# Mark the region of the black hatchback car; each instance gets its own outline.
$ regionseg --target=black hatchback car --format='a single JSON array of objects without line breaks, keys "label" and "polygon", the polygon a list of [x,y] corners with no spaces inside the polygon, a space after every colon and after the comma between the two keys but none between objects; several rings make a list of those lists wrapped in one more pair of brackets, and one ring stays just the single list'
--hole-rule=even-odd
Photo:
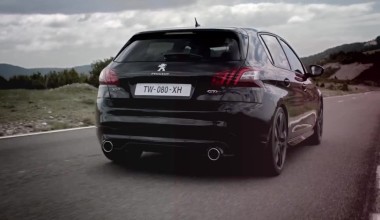
[{"label": "black hatchback car", "polygon": [[237,156],[246,162],[261,160],[263,169],[274,175],[280,174],[284,166],[288,145],[295,145],[308,138],[313,144],[319,144],[322,136],[323,110],[323,101],[321,93],[309,78],[323,74],[323,68],[316,65],[309,66],[311,71],[306,70],[296,53],[284,39],[274,34],[249,28],[192,28],[190,29],[176,29],[141,32],[135,35],[127,42],[114,59],[100,74],[96,116],[98,138],[105,156],[115,162],[134,160],[140,157],[143,151],[154,152],[166,152],[175,149],[181,149],[205,155],[212,161],[216,161],[225,156]]}]

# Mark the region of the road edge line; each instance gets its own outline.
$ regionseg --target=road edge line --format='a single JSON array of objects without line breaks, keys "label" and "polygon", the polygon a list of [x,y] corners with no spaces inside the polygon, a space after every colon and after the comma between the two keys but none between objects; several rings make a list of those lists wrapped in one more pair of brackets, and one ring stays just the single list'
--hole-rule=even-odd
[{"label": "road edge line", "polygon": [[[379,136],[378,133],[375,133],[375,138],[373,139],[373,143],[376,151],[375,156],[376,154],[376,161],[375,159],[376,167],[376,168],[374,180],[372,179],[374,185],[372,191],[372,195],[368,195],[373,197],[372,198],[371,200],[368,196],[368,201],[370,201],[371,202],[368,215],[364,218],[368,218],[367,217],[371,220],[380,220],[380,212],[378,212],[380,206],[379,202],[380,190],[380,165],[379,161],[380,157],[380,154],[377,143],[379,143],[380,138],[380,134]],[[378,124],[378,128],[380,128],[380,124]],[[375,129],[376,132],[380,129]]]},{"label": "road edge line", "polygon": [[94,126],[87,126],[85,127],[81,127],[65,129],[54,130],[41,132],[35,132],[23,134],[13,135],[8,136],[4,136],[0,137],[0,141],[2,139],[16,138],[19,137],[30,136],[46,134],[62,132],[72,131],[79,130],[94,128],[96,127]]},{"label": "road edge line", "polygon": [[[380,165],[378,165],[376,169],[376,182],[375,187],[376,191],[380,190]],[[380,220],[380,213],[370,213],[369,219],[372,220]]]},{"label": "road edge line", "polygon": [[370,216],[370,220],[380,220],[380,214],[376,213],[372,213]]},{"label": "road edge line", "polygon": [[335,98],[348,96],[359,95],[366,94],[364,95],[372,93],[374,91],[370,91],[368,92],[364,92],[356,93],[341,95],[331,96],[323,97],[323,99],[326,99]]}]

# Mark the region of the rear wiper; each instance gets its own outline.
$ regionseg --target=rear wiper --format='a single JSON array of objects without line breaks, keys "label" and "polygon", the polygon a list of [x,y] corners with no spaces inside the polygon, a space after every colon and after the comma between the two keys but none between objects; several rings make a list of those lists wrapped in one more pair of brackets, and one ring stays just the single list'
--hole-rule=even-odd
[{"label": "rear wiper", "polygon": [[166,61],[167,60],[199,60],[203,58],[204,57],[198,54],[190,53],[167,53],[163,55]]}]

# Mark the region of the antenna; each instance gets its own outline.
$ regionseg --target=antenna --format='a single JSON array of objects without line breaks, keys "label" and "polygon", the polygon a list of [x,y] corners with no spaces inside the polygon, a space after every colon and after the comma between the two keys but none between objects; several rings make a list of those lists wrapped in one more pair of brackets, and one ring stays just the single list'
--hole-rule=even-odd
[{"label": "antenna", "polygon": [[195,18],[195,26],[196,28],[201,26],[197,21],[196,16]]}]

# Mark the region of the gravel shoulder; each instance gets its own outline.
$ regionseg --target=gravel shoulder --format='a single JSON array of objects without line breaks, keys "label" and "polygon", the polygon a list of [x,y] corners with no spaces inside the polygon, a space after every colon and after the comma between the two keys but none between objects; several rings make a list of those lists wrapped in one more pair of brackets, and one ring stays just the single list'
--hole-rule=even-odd
[{"label": "gravel shoulder", "polygon": [[323,88],[319,87],[320,91],[321,91],[324,97],[336,96],[340,96],[349,94],[362,93],[373,91],[380,91],[380,87],[376,87],[364,85],[347,85],[348,87],[347,91],[339,89],[340,86],[342,86],[335,83],[330,83],[326,82],[324,87]]}]

